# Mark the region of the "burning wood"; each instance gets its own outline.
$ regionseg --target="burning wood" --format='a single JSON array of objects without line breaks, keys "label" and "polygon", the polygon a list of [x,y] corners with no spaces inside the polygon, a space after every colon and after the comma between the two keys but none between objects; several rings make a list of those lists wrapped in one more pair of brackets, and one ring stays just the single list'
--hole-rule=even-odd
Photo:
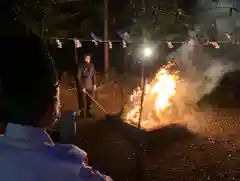
[{"label": "burning wood", "polygon": [[[145,95],[143,104],[142,119],[142,128],[154,126],[152,125],[161,123],[163,116],[166,117],[171,111],[174,105],[173,104],[172,99],[176,92],[176,87],[179,80],[179,76],[176,70],[176,63],[170,62],[165,66],[161,67],[155,76],[151,83],[147,84],[145,88]],[[124,120],[132,124],[137,125],[139,121],[140,111],[140,107],[141,97],[142,91],[140,87],[137,87],[129,97],[129,101],[125,108]]]}]

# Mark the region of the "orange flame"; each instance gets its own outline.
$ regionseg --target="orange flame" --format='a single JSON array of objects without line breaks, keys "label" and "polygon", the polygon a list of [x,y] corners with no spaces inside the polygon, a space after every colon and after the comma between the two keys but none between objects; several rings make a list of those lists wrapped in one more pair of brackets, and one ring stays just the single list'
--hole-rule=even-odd
[{"label": "orange flame", "polygon": [[[172,73],[171,72],[172,62],[170,65],[170,62],[167,66],[163,67],[159,70],[154,78],[151,83],[146,85],[145,90],[145,96],[144,103],[145,105],[145,101],[150,100],[151,104],[147,104],[147,109],[152,111],[147,112],[148,116],[151,114],[150,112],[154,111],[158,116],[161,111],[163,111],[170,106],[170,99],[175,95],[176,91],[176,86],[179,79],[179,77],[176,72]],[[135,124],[138,123],[139,119],[140,111],[140,99],[142,92],[142,90],[138,87],[137,89],[133,91],[132,95],[130,96],[130,100],[133,104],[133,105],[127,113],[125,118]],[[151,106],[150,108],[148,107]],[[143,120],[146,121],[148,120]]]}]

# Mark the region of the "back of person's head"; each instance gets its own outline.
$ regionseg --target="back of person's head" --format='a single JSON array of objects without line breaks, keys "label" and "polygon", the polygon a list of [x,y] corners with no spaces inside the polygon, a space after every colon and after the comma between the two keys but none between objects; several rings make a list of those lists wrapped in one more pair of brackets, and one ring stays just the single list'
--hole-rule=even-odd
[{"label": "back of person's head", "polygon": [[[11,122],[16,124],[36,126],[48,126],[52,123],[51,118],[55,118],[57,112],[56,107],[59,103],[58,100],[58,87],[56,75],[52,59],[51,59],[41,38],[30,31],[29,33],[21,29],[23,33],[16,34],[11,36],[0,37],[0,54],[1,58],[0,65],[0,112],[0,120],[3,120],[7,123]],[[18,22],[13,26],[18,27]],[[20,23],[21,28],[25,26]],[[44,118],[49,119],[43,122]],[[14,30],[18,32],[18,29]]]}]

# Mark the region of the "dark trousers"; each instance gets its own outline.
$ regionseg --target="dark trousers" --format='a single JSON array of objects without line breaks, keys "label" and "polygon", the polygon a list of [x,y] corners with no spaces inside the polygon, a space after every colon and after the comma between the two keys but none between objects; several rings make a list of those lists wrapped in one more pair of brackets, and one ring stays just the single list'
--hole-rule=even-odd
[{"label": "dark trousers", "polygon": [[[92,102],[92,100],[86,93],[82,92],[83,105],[84,117],[88,116],[86,115],[89,114]],[[95,92],[92,90],[86,90],[86,91],[89,95],[93,97],[94,95],[93,93]]]}]

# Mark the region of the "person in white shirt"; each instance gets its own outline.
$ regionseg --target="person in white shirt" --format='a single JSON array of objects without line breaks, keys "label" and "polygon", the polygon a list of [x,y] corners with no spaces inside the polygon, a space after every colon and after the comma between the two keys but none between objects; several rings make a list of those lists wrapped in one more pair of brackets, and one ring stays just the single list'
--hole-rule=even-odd
[{"label": "person in white shirt", "polygon": [[76,146],[67,144],[55,144],[46,132],[46,128],[50,128],[56,121],[60,117],[59,85],[57,80],[53,62],[45,46],[40,38],[31,32],[25,34],[19,33],[16,29],[16,34],[6,37],[0,37],[0,54],[1,52],[0,71],[1,92],[0,101],[0,120],[7,124],[5,134],[0,137],[0,167],[1,173],[0,180],[3,181],[111,181],[111,178],[93,169],[87,165],[87,153]]}]

